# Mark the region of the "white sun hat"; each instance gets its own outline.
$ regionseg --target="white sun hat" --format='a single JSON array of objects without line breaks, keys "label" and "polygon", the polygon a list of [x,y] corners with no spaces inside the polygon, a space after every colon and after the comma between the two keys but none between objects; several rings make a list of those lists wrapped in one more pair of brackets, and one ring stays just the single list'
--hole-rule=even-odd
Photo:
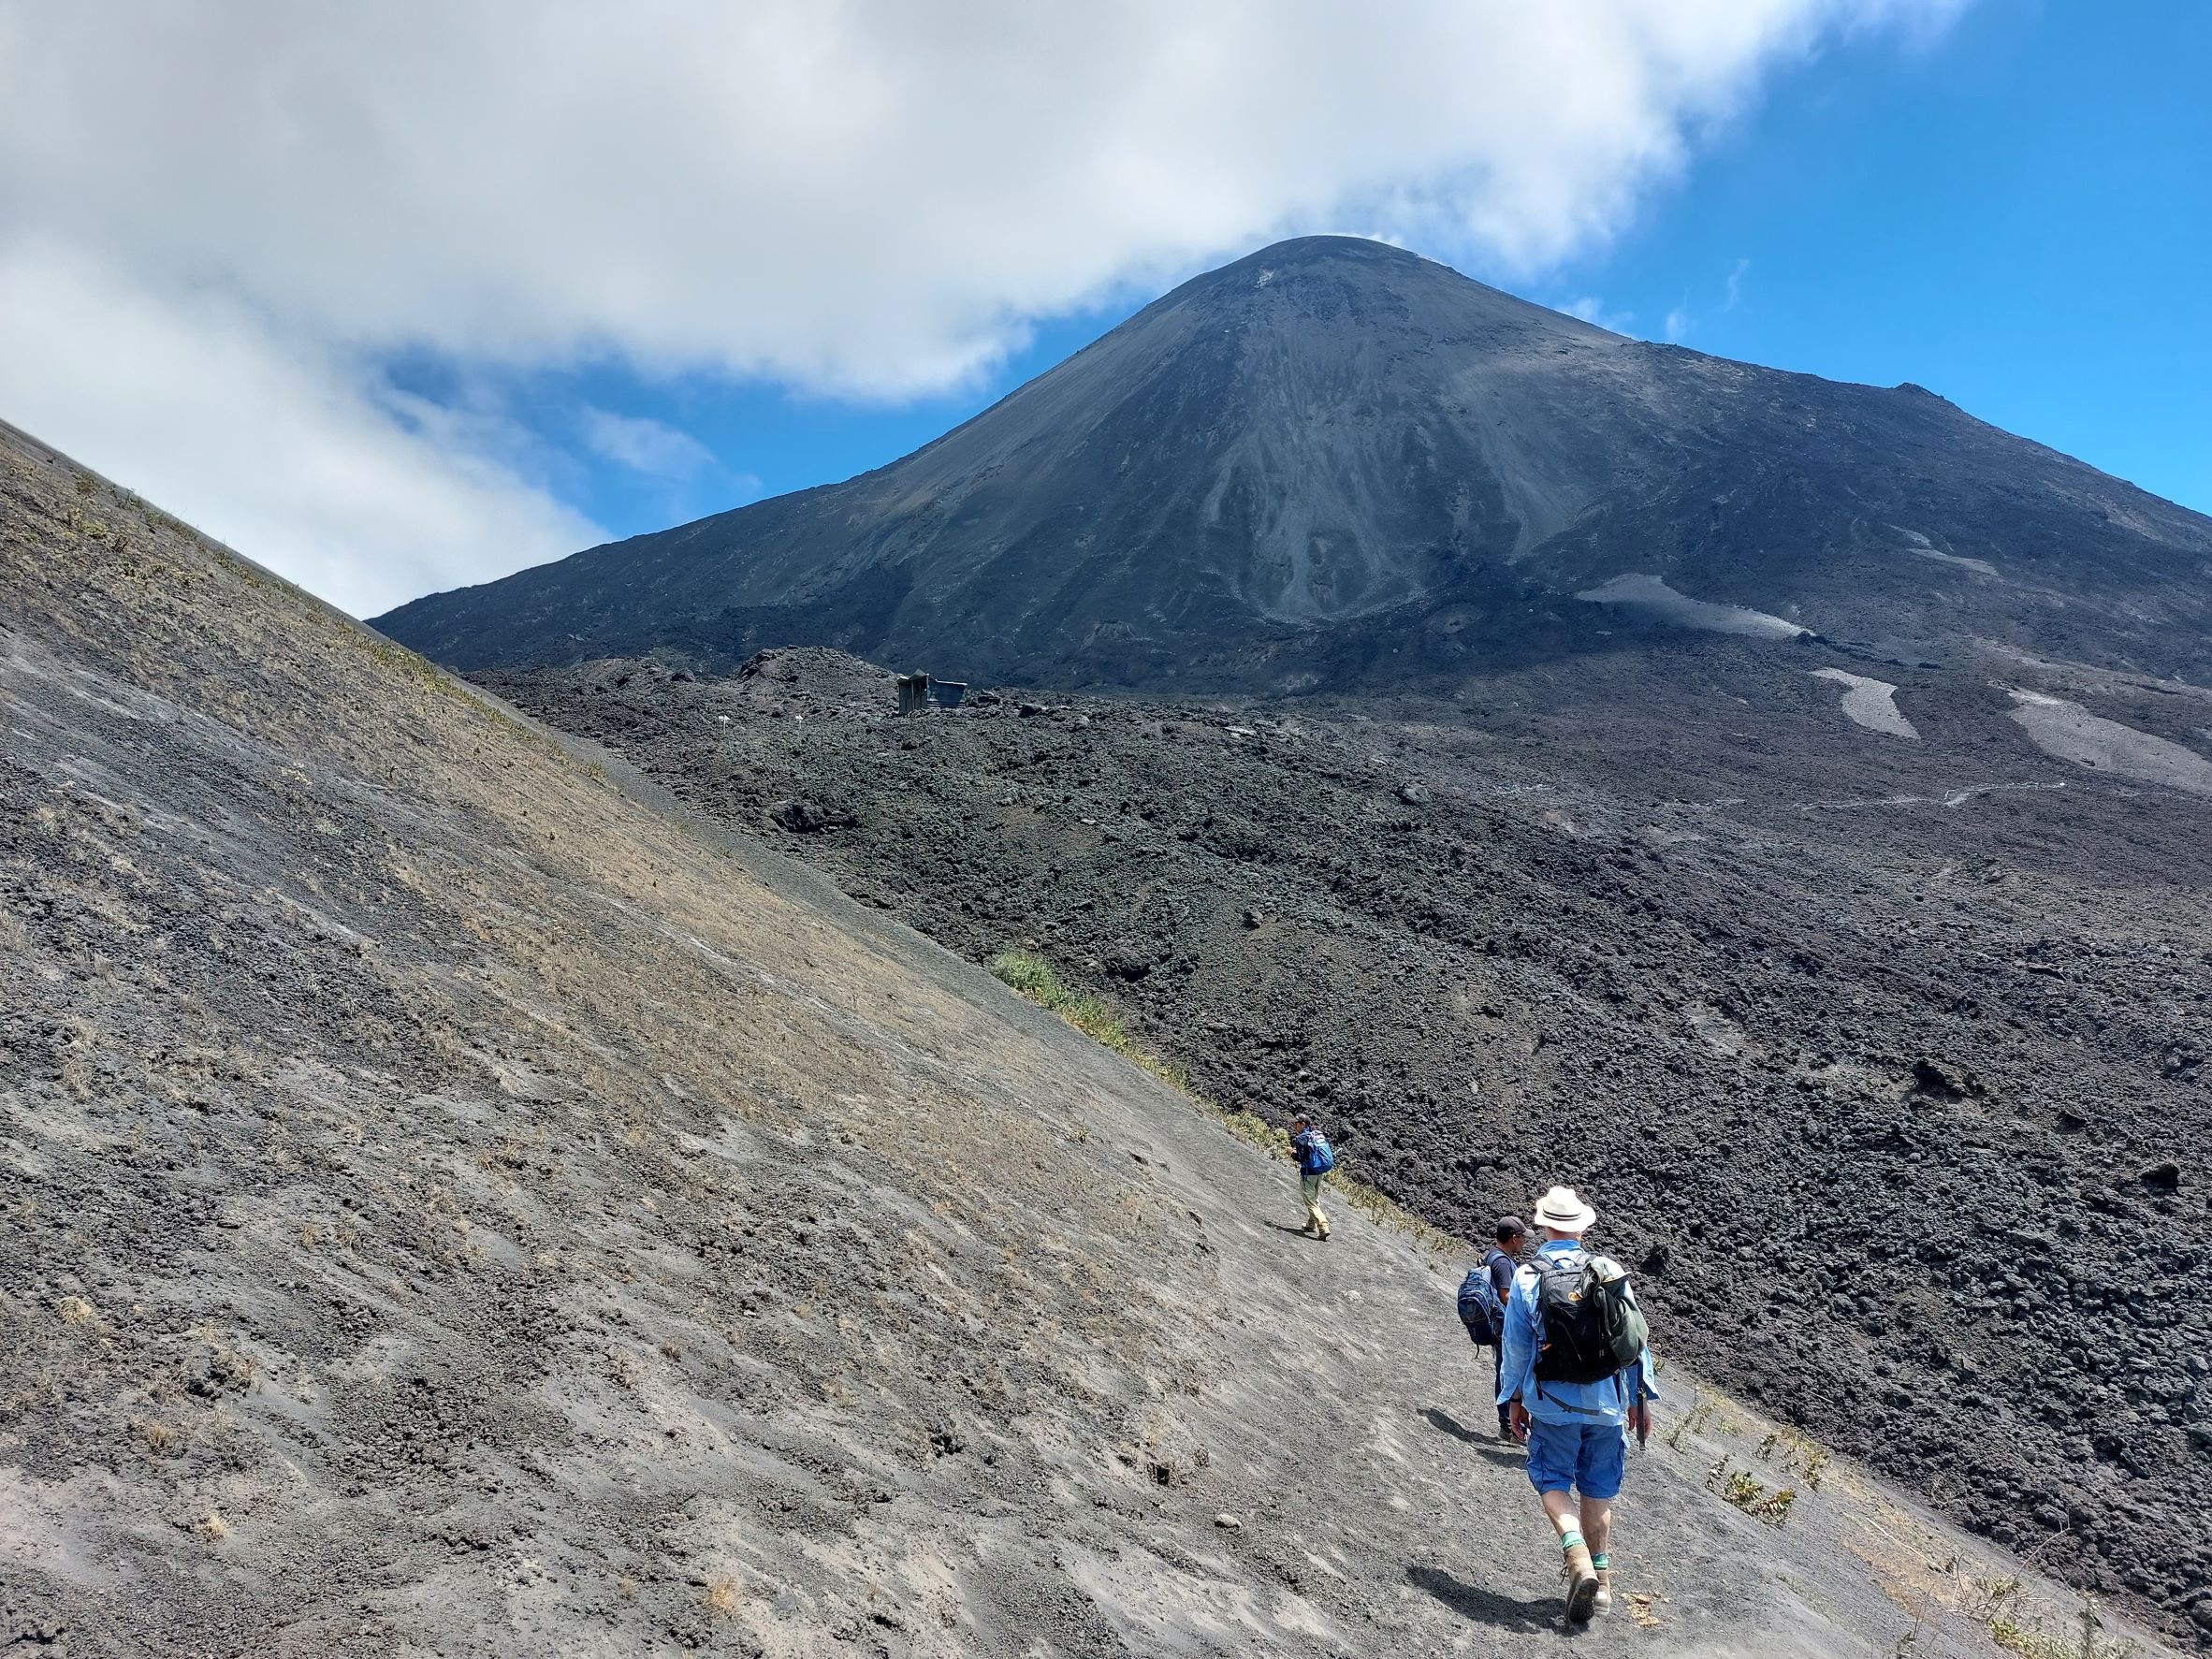
[{"label": "white sun hat", "polygon": [[1535,1209],[1534,1217],[1537,1225],[1568,1233],[1580,1233],[1593,1225],[1596,1218],[1596,1212],[1584,1202],[1571,1187],[1555,1186],[1545,1194]]}]

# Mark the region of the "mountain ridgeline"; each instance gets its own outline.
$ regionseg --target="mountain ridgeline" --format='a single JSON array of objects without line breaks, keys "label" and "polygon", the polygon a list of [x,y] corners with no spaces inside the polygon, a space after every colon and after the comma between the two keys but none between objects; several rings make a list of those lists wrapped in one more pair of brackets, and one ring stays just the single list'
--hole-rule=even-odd
[{"label": "mountain ridgeline", "polygon": [[958,429],[893,465],[400,607],[375,621],[388,635],[462,669],[566,663],[667,648],[720,669],[766,646],[822,645],[957,677],[1063,685],[1180,686],[1271,692],[1505,668],[1628,647],[1656,628],[1803,633],[1892,662],[1941,663],[1972,655],[1978,643],[2159,677],[2212,673],[2212,521],[1972,417],[1924,389],[1838,384],[1631,340],[1515,298],[1404,251],[1353,238],[1315,238],[1279,244],[1189,282]]}]

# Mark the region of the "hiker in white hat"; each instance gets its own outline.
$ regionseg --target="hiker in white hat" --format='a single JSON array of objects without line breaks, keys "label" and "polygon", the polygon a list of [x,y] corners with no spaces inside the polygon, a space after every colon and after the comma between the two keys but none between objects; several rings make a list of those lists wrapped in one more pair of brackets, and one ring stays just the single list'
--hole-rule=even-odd
[{"label": "hiker in white hat", "polygon": [[1657,1397],[1644,1320],[1621,1265],[1586,1249],[1582,1237],[1596,1221],[1596,1212],[1571,1187],[1554,1186],[1537,1201],[1533,1217],[1542,1241],[1530,1263],[1517,1272],[1506,1311],[1497,1399],[1528,1446],[1528,1474],[1561,1544],[1567,1618],[1577,1624],[1612,1605],[1608,1547],[1612,1503],[1623,1480],[1627,1434],[1649,1437],[1649,1402]]},{"label": "hiker in white hat", "polygon": [[1572,1187],[1555,1186],[1550,1189],[1538,1202],[1535,1214],[1537,1224],[1546,1229],[1556,1238],[1576,1238],[1588,1230],[1596,1220],[1596,1212],[1580,1200]]}]

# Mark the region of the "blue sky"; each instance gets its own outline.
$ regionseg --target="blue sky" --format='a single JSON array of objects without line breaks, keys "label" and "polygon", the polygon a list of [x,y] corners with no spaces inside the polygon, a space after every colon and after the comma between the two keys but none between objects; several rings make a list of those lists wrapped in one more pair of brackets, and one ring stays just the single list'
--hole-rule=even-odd
[{"label": "blue sky", "polygon": [[[1769,83],[1753,109],[1709,131],[1684,178],[1650,195],[1615,242],[1534,278],[1451,260],[1476,277],[1636,334],[1777,367],[1877,385],[1916,380],[1989,422],[2043,442],[2200,511],[2212,512],[2212,4],[2088,5],[2014,0],[1972,8],[1933,41],[1847,38]],[[1150,298],[1149,290],[1110,306],[1040,321],[1027,347],[954,395],[864,403],[696,377],[655,384],[604,372],[562,378],[537,388],[550,435],[558,436],[577,400],[663,421],[697,437],[720,465],[675,482],[601,463],[571,481],[578,505],[618,535],[647,531],[751,499],[849,476],[909,452],[1108,329]]]},{"label": "blue sky", "polygon": [[2204,325],[2212,236],[2212,3],[2028,0],[1110,0],[1079,8],[1012,0],[659,0],[650,10],[452,0],[407,17],[346,0],[123,0],[76,7],[0,6],[0,414],[357,614],[892,460],[974,412],[1186,276],[1289,234],[1381,233],[1497,285],[1657,340],[1842,379],[1921,382],[1976,414],[2203,510],[2212,510],[2212,332]]},{"label": "blue sky", "polygon": [[[1588,287],[1652,332],[1677,305],[1692,313],[1685,344],[1731,357],[1873,385],[1916,380],[1992,423],[2036,439],[2201,511],[2212,512],[2212,7],[2185,0],[2111,5],[2025,0],[1973,8],[1923,53],[1846,45],[1770,88],[1756,114],[1704,155],[1682,188],[1653,198],[1627,237],[1535,298]],[[1725,306],[1726,272],[1746,260],[1736,306]]]}]

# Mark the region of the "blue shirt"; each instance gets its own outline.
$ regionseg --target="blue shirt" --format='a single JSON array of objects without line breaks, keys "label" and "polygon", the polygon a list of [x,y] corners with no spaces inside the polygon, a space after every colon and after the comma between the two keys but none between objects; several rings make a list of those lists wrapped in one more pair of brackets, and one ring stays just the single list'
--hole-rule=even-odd
[{"label": "blue shirt", "polygon": [[[1540,1337],[1536,1304],[1537,1269],[1526,1265],[1517,1272],[1506,1305],[1497,1398],[1500,1405],[1518,1396],[1535,1419],[1547,1422],[1607,1422],[1624,1424],[1627,1408],[1638,1400],[1659,1399],[1648,1346],[1634,1365],[1600,1382],[1579,1384],[1554,1380],[1538,1381],[1535,1374]],[[1571,1240],[1552,1240],[1539,1246],[1537,1256],[1562,1255],[1582,1247]]]},{"label": "blue shirt", "polygon": [[1320,1156],[1315,1142],[1319,1141],[1326,1144],[1325,1138],[1316,1129],[1310,1128],[1291,1137],[1289,1143],[1295,1154],[1302,1173],[1310,1174],[1317,1172],[1320,1168]]},{"label": "blue shirt", "polygon": [[1514,1259],[1501,1247],[1493,1246],[1488,1254],[1485,1262],[1501,1312],[1509,1299],[1517,1268]]}]

